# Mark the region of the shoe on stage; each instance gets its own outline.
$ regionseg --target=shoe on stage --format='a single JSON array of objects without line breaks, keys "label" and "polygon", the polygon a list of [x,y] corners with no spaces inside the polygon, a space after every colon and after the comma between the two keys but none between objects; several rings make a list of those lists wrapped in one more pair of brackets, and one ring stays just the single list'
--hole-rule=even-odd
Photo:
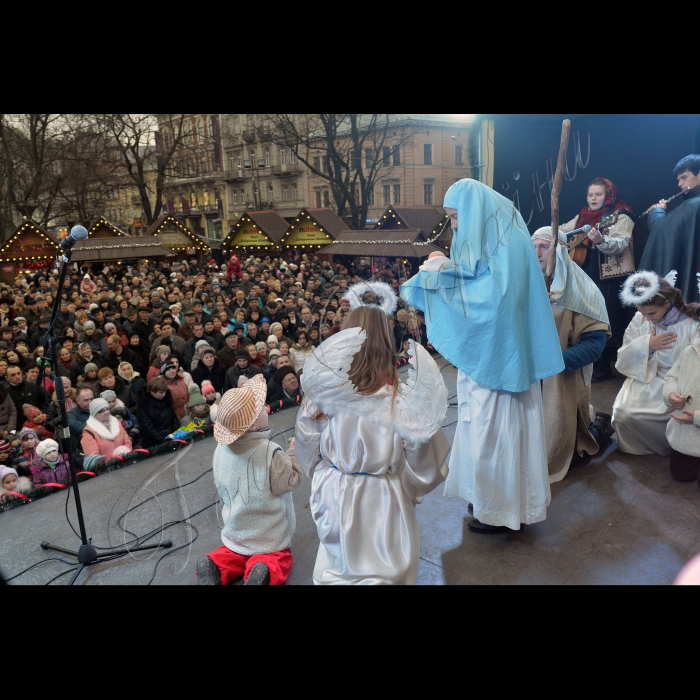
[{"label": "shoe on stage", "polygon": [[244,585],[260,585],[262,586],[269,585],[270,575],[267,565],[263,562],[257,562],[252,568]]},{"label": "shoe on stage", "polygon": [[476,519],[472,519],[468,524],[468,529],[475,533],[484,534],[500,534],[508,532],[512,532],[512,530],[506,526],[494,526],[483,523]]},{"label": "shoe on stage", "polygon": [[196,564],[196,575],[198,585],[221,585],[220,574],[218,567],[215,564],[209,557],[205,557]]}]

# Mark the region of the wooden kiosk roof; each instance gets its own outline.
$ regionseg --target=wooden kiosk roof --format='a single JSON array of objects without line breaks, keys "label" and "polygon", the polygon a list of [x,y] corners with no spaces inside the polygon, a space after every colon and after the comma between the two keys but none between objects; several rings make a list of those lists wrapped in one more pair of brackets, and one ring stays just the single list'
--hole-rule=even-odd
[{"label": "wooden kiosk roof", "polygon": [[426,257],[433,252],[444,252],[445,248],[425,241],[421,230],[365,230],[361,231],[347,230],[341,232],[333,243],[317,251],[323,254],[362,256],[391,257],[408,257],[421,258]]}]

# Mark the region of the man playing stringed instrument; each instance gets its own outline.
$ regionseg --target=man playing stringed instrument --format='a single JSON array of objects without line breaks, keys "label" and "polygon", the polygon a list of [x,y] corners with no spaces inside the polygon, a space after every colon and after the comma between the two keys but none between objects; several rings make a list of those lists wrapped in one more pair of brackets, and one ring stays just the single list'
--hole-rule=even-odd
[{"label": "man playing stringed instrument", "polygon": [[[602,381],[612,377],[611,363],[615,360],[617,349],[621,346],[625,329],[631,319],[631,312],[623,307],[618,297],[619,287],[627,276],[635,272],[632,242],[636,217],[627,203],[617,198],[617,191],[613,181],[598,176],[587,187],[587,206],[583,207],[577,216],[559,227],[563,234],[588,225],[592,227],[588,234],[579,234],[578,239],[586,238],[584,242],[572,248],[571,258],[580,265],[600,290],[603,295],[608,313],[612,335],[609,339],[593,374],[593,381]],[[575,239],[572,244],[580,242]],[[606,227],[603,222],[609,222]]]}]

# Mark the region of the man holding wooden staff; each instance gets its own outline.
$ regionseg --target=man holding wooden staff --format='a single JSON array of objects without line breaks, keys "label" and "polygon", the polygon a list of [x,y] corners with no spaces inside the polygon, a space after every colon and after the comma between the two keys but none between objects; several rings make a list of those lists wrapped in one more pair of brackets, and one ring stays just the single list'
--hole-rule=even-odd
[{"label": "man holding wooden staff", "polygon": [[483,534],[507,532],[545,519],[550,496],[540,380],[565,369],[545,284],[527,227],[513,203],[482,183],[463,178],[447,191],[443,205],[450,217],[454,235],[449,258],[434,252],[414,277],[400,287],[405,302],[424,310],[429,339],[435,348],[458,369],[458,419],[444,495],[460,497],[472,504],[474,519],[467,524],[471,531]]}]

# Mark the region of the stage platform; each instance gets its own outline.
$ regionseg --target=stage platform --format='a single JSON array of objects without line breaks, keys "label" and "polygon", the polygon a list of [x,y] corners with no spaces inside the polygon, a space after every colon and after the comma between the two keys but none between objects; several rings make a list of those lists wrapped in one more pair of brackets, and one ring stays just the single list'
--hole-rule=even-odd
[{"label": "stage platform", "polygon": [[[473,534],[467,528],[467,504],[457,499],[444,499],[441,486],[417,507],[422,551],[417,584],[431,585],[504,584],[671,584],[681,567],[700,550],[700,490],[695,483],[675,483],[669,476],[667,458],[630,456],[618,452],[614,441],[604,454],[574,466],[563,481],[552,486],[552,502],[545,521],[508,534],[489,536]],[[211,437],[177,453],[156,457],[80,484],[88,534],[99,547],[121,546],[129,538],[116,523],[125,510],[156,494],[161,494],[129,514],[123,526],[139,536],[164,524],[189,517],[193,527],[178,523],[164,532],[163,539],[171,539],[178,550],[162,558],[167,549],[136,554],[86,568],[77,581],[77,585],[196,585],[194,567],[197,560],[220,545],[220,511],[211,471],[211,458],[217,442]],[[73,550],[80,544],[65,519],[65,493],[56,493],[34,502],[0,514],[0,571],[7,578],[55,554],[40,549],[42,540]],[[294,495],[298,527],[292,544],[294,565],[287,585],[310,585],[319,540],[309,509],[310,480],[306,479]],[[43,584],[73,566],[50,560],[10,583],[19,585]],[[593,386],[593,402],[597,409],[609,412],[623,378],[619,377]],[[270,426],[280,445],[291,435],[297,409],[287,409],[270,417]],[[448,365],[443,372],[451,396],[456,393],[456,370]],[[456,408],[448,409],[445,426],[456,421]],[[68,584],[73,573],[58,578],[52,585]],[[72,498],[67,512],[78,529]],[[444,430],[451,441],[455,432],[453,424]],[[178,488],[199,477],[195,483]]]}]

